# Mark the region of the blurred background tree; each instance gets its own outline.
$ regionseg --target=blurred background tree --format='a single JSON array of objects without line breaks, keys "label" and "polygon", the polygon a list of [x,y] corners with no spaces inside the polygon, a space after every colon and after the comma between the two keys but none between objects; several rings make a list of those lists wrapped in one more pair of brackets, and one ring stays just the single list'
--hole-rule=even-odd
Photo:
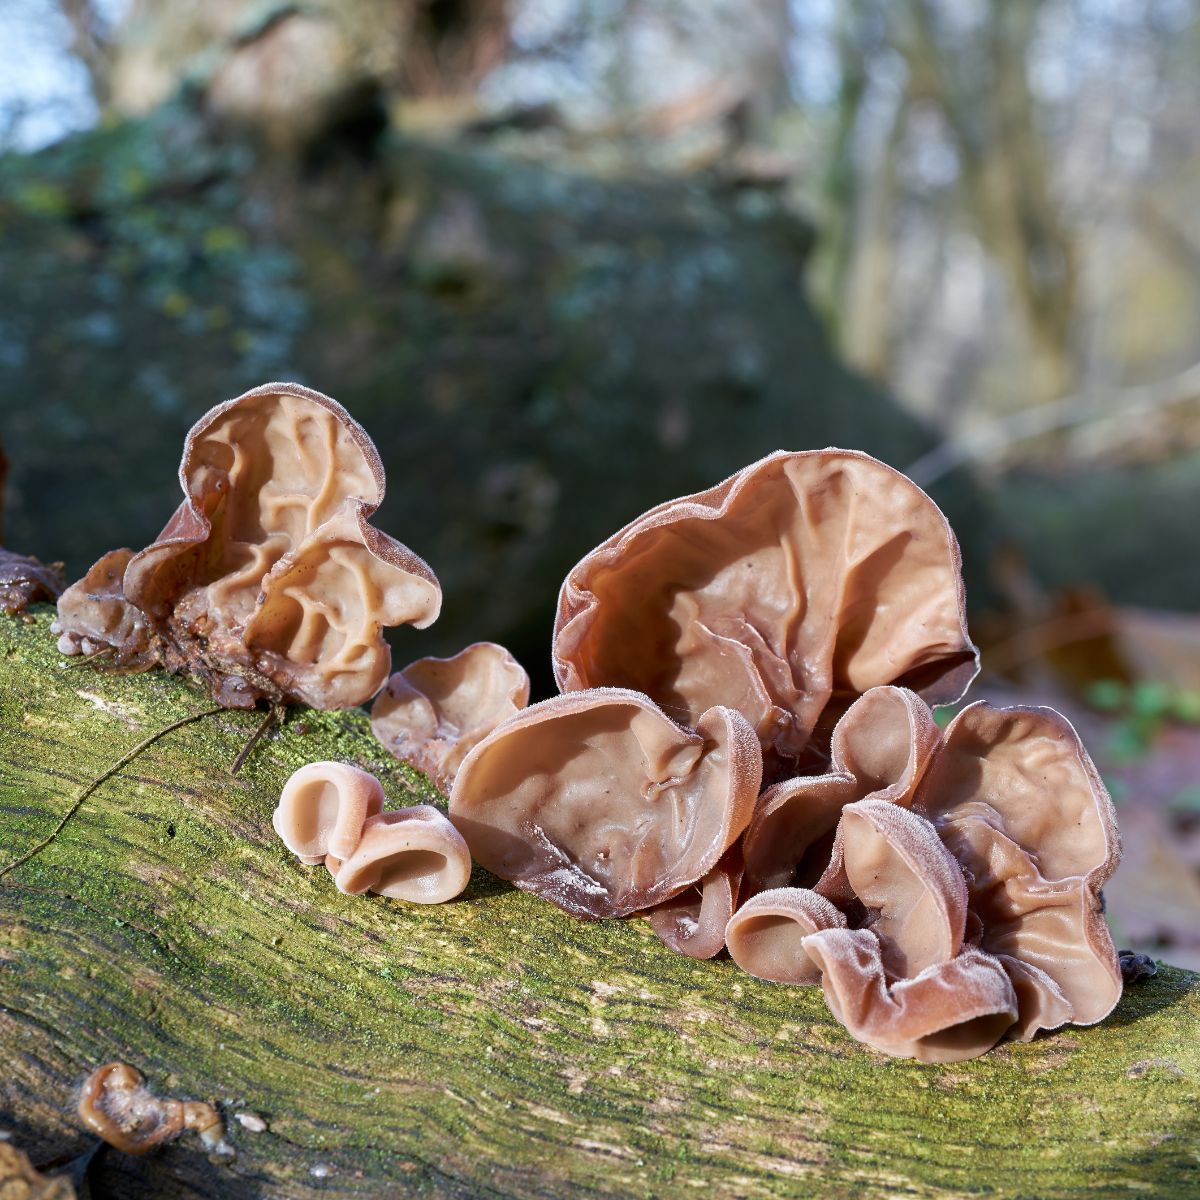
[{"label": "blurred background tree", "polygon": [[506,639],[542,679],[555,584],[582,552],[653,501],[704,486],[775,446],[858,445],[907,470],[945,506],[965,547],[973,627],[987,649],[985,687],[1058,703],[1115,750],[1104,766],[1115,787],[1145,803],[1127,824],[1163,894],[1124,904],[1130,939],[1200,957],[1200,812],[1193,789],[1200,756],[1200,543],[1194,521],[1200,484],[1200,4],[1192,0],[661,0],[8,0],[0,14],[0,427],[14,461],[10,538],[81,571],[105,548],[149,541],[177,500],[170,468],[184,429],[208,406],[268,377],[297,377],[342,399],[377,438],[393,479],[382,524],[428,556],[448,587],[447,613],[429,635],[401,641],[401,655],[454,650],[475,637]]}]

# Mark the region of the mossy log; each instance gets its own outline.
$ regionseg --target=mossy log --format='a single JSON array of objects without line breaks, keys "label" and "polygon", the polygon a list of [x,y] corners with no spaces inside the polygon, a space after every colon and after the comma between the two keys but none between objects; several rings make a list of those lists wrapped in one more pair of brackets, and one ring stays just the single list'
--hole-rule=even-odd
[{"label": "mossy log", "polygon": [[[373,743],[364,715],[295,712],[254,750],[237,778],[228,769],[258,720],[253,714],[216,714],[168,734],[98,789],[48,848],[0,881],[0,1124],[37,1164],[87,1148],[74,1111],[77,1086],[97,1064],[121,1058],[141,1069],[158,1093],[215,1101],[226,1115],[236,1156],[211,1159],[188,1137],[137,1160],[110,1151],[99,1170],[99,1195],[174,1197],[443,1196],[545,1197],[1022,1196],[1196,1195],[1200,1187],[1200,977],[1171,967],[1134,989],[1105,1024],[1002,1047],[977,1062],[942,1068],[889,1060],[854,1043],[829,1015],[819,990],[778,987],[744,976],[730,961],[694,962],[662,948],[644,922],[582,923],[478,871],[462,900],[432,910],[338,894],[325,870],[302,868],[272,834],[269,816],[285,776],[302,762],[333,756],[379,771],[394,804],[430,798],[429,786]],[[6,861],[43,838],[83,787],[156,728],[208,706],[206,700],[164,674],[118,677],[60,660],[43,609],[32,624],[0,619],[0,831]],[[260,1115],[269,1127],[254,1134],[233,1119],[239,1111]]]}]

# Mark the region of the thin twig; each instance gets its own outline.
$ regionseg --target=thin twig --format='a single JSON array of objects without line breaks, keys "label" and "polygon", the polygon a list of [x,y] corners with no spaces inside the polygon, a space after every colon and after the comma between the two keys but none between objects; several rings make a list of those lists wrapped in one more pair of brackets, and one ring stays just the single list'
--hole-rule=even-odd
[{"label": "thin twig", "polygon": [[86,800],[105,782],[112,777],[163,736],[191,723],[227,711],[219,706],[182,718],[160,729],[145,739],[104,772],[89,783],[76,798],[50,834],[24,854],[0,869],[0,879],[31,860],[50,844],[65,827]]},{"label": "thin twig", "polygon": [[70,670],[74,670],[90,664],[115,652],[115,647],[108,647],[100,650],[91,655],[66,665],[65,669]]},{"label": "thin twig", "polygon": [[262,721],[253,733],[230,767],[230,775],[236,776],[255,747],[282,711],[282,706],[272,703]]}]

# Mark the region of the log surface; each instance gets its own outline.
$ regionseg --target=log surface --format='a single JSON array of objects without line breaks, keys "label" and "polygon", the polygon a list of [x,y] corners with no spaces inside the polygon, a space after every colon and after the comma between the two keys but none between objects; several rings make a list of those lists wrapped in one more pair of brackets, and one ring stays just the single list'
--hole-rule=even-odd
[{"label": "log surface", "polygon": [[[237,1156],[212,1160],[188,1137],[138,1160],[109,1151],[98,1174],[100,1196],[207,1197],[848,1197],[1197,1195],[1200,1191],[1200,977],[1170,967],[1132,990],[1102,1027],[1068,1030],[967,1064],[936,1068],[887,1059],[855,1044],[829,1015],[818,989],[783,988],[746,977],[729,961],[697,963],[665,950],[643,922],[583,923],[478,871],[462,901],[431,909],[338,894],[325,870],[301,868],[270,831],[270,811],[289,771],[318,757],[351,760],[380,772],[392,804],[430,799],[428,784],[382,754],[361,714],[294,714],[255,750],[237,779],[228,770],[258,716],[224,713],[170,733],[94,793],[51,846],[0,882],[0,1130],[41,1164],[89,1145],[74,1114],[77,1086],[97,1064],[120,1058],[141,1069],[158,1093],[214,1101],[224,1113]],[[42,609],[33,625],[0,618],[0,857],[6,862],[47,834],[79,790],[155,729],[209,703],[161,673],[121,678],[64,666]],[[261,1115],[269,1129],[253,1134],[234,1120],[238,1111]]]}]

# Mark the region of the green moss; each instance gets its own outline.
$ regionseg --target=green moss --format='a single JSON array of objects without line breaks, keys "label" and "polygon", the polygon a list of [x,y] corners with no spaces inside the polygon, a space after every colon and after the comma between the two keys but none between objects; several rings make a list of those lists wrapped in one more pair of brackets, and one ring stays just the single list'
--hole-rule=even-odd
[{"label": "green moss", "polygon": [[[0,1047],[19,1064],[0,1085],[0,1102],[22,1142],[58,1148],[73,1136],[69,1090],[98,1062],[123,1057],[142,1068],[157,1087],[219,1101],[228,1113],[244,1106],[268,1119],[270,1132],[254,1136],[232,1125],[237,1160],[214,1166],[183,1142],[156,1158],[114,1165],[127,1184],[157,1195],[695,1196],[861,1196],[1186,1194],[1196,1181],[1200,990],[1196,976],[1169,968],[1131,992],[1108,1023],[998,1050],[977,1062],[939,1069],[885,1059],[854,1044],[830,1017],[818,990],[777,987],[748,978],[728,962],[697,963],[664,950],[641,922],[583,924],[477,871],[463,900],[431,910],[338,894],[324,869],[301,868],[270,832],[269,813],[290,770],[317,757],[348,758],[380,772],[392,803],[429,799],[433,789],[373,743],[364,714],[295,713],[231,779],[227,769],[258,717],[225,713],[171,733],[93,795],[58,840],[0,890]],[[33,625],[0,622],[0,818],[4,845],[19,852],[47,830],[78,788],[157,726],[208,705],[180,681],[157,674],[123,678],[62,667],[42,612]],[[325,1179],[308,1173],[318,1162],[334,1169]]]}]

